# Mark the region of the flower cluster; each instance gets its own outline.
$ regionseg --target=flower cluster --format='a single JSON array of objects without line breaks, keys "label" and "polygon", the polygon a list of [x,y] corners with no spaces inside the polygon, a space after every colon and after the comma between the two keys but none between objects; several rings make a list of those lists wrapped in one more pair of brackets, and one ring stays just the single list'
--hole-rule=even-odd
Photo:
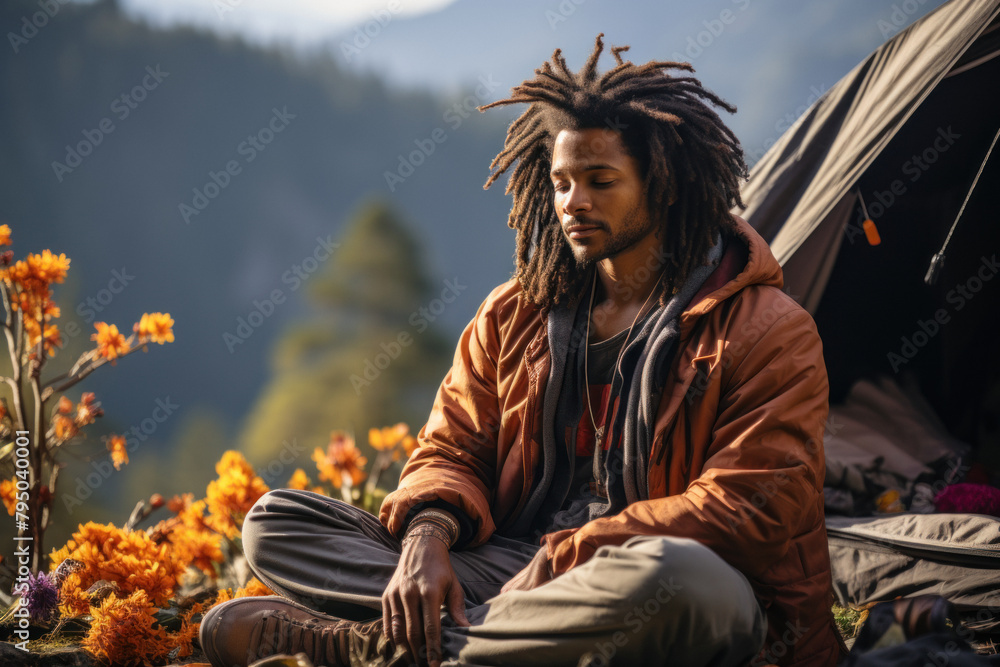
[{"label": "flower cluster", "polygon": [[133,334],[127,338],[118,330],[117,325],[100,322],[95,323],[96,333],[92,334],[91,339],[96,342],[95,356],[109,361],[114,365],[117,359],[140,347],[145,351],[147,344],[152,343],[163,344],[167,342],[173,342],[175,338],[172,329],[174,321],[167,313],[156,312],[143,314],[138,322],[133,325]]},{"label": "flower cluster", "polygon": [[408,458],[418,447],[417,439],[409,433],[409,427],[404,423],[399,423],[394,426],[380,429],[372,428],[369,432],[369,443],[376,451],[392,451],[393,459],[397,460],[403,455]]},{"label": "flower cluster", "polygon": [[222,536],[207,524],[205,514],[207,504],[205,500],[194,501],[191,493],[172,498],[167,504],[175,516],[160,522],[152,531],[153,541],[169,544],[174,557],[184,564],[196,567],[208,576],[215,576],[217,570],[216,566],[224,562],[224,556],[221,548]]},{"label": "flower cluster", "polygon": [[137,590],[123,597],[111,592],[98,606],[93,607],[91,628],[83,641],[84,648],[105,663],[130,667],[164,661],[173,650],[178,649],[178,657],[187,657],[191,652],[192,627],[197,633],[197,626],[188,619],[182,625],[181,631],[172,635],[157,623],[155,615],[157,608],[144,590]]},{"label": "flower cluster", "polygon": [[338,489],[345,485],[351,488],[358,485],[367,477],[364,468],[367,461],[355,444],[354,438],[345,432],[337,430],[331,433],[330,441],[325,452],[319,447],[315,448],[312,458],[316,464],[320,479],[328,482]]},{"label": "flower cluster", "polygon": [[[0,279],[7,288],[4,293],[9,300],[9,308],[13,311],[20,310],[29,348],[34,348],[42,339],[46,354],[51,355],[62,343],[58,327],[50,322],[60,316],[60,309],[52,299],[51,284],[63,282],[71,261],[63,254],[56,255],[46,248],[41,254],[29,253],[26,258],[11,265],[12,251],[4,251],[0,257]],[[0,246],[11,245],[11,228],[5,224],[0,226]],[[31,351],[29,356],[34,358],[35,352]]]},{"label": "flower cluster", "polygon": [[219,477],[208,485],[206,500],[210,515],[207,523],[216,530],[229,537],[234,537],[240,533],[244,517],[253,505],[269,488],[240,453],[235,451],[227,451],[216,465],[216,471]]},{"label": "flower cluster", "polygon": [[[273,591],[255,577],[238,589],[220,587],[220,574],[227,566],[227,556],[238,552],[244,516],[268,488],[240,453],[227,450],[215,467],[219,477],[208,484],[205,498],[198,500],[190,493],[166,501],[155,493],[125,528],[91,522],[81,525],[64,547],[51,552],[51,574],[39,574],[20,599],[35,619],[52,622],[55,616],[79,618],[90,626],[82,645],[103,663],[127,666],[158,665],[190,655],[202,615],[213,606],[239,597],[273,595]],[[314,455],[320,479],[347,489],[364,481],[366,460],[349,435],[335,430],[325,453],[320,447]],[[390,464],[402,454],[410,454],[417,445],[404,424],[369,432],[369,445]],[[94,398],[85,395],[77,405],[61,399],[58,409],[60,415],[91,413]],[[131,528],[165,505],[172,514],[144,531]],[[292,488],[310,488],[307,473],[297,469],[288,484]],[[115,435],[107,443],[113,454],[119,445]],[[9,480],[2,480],[0,490],[6,497]],[[311,489],[322,493],[322,486]]]},{"label": "flower cluster", "polygon": [[53,570],[66,559],[72,559],[82,564],[80,568],[64,577],[61,587],[60,609],[65,616],[74,616],[90,613],[91,599],[87,591],[101,580],[115,585],[122,593],[129,594],[144,590],[154,604],[165,605],[173,595],[178,579],[187,566],[172,555],[167,544],[157,544],[146,531],[128,531],[110,524],[89,523],[80,526],[65,546],[53,552],[50,558]]},{"label": "flower cluster", "polygon": [[[53,299],[53,285],[65,282],[71,261],[64,254],[45,249],[14,262],[12,249],[0,251],[0,298],[4,311],[0,321],[11,364],[1,380],[10,391],[10,399],[0,396],[0,443],[9,444],[14,432],[33,430],[27,469],[20,471],[32,480],[26,498],[21,498],[35,519],[24,530],[36,545],[42,544],[51,518],[59,471],[64,465],[59,456],[62,447],[78,436],[84,428],[104,414],[93,393],[84,393],[76,404],[64,393],[98,368],[150,343],[163,344],[174,340],[173,319],[166,313],[144,313],[127,339],[113,323],[97,322],[91,339],[96,345],[80,355],[65,372],[45,372],[46,362],[64,345],[56,321],[62,313]],[[111,436],[105,442],[116,470],[128,463],[126,444],[122,436]],[[10,448],[0,447],[0,469],[7,473],[12,456]],[[43,552],[39,548],[32,553],[30,570],[43,569]],[[0,224],[0,246],[11,245],[11,227]],[[10,485],[0,482],[0,493],[6,499],[11,493]]]},{"label": "flower cluster", "polygon": [[84,426],[91,424],[99,417],[105,415],[93,392],[85,392],[78,403],[74,404],[66,395],[60,397],[50,421],[51,427],[48,436],[49,441],[55,444],[67,441],[76,436]]}]

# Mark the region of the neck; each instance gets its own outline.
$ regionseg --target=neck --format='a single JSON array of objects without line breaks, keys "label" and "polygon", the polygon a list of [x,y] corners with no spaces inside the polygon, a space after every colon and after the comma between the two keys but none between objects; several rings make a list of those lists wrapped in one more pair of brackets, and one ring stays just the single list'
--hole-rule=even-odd
[{"label": "neck", "polygon": [[652,293],[660,287],[661,278],[666,280],[663,252],[658,240],[654,237],[656,244],[643,243],[599,262],[597,266],[597,285],[591,316],[590,342],[603,340],[633,325],[640,315],[656,305],[656,298]]},{"label": "neck", "polygon": [[596,296],[596,303],[603,307],[618,310],[633,310],[645,303],[653,290],[659,287],[660,279],[666,268],[661,241],[656,235],[650,235],[651,242],[646,241],[616,255],[612,258],[601,260],[596,266],[599,291]]}]

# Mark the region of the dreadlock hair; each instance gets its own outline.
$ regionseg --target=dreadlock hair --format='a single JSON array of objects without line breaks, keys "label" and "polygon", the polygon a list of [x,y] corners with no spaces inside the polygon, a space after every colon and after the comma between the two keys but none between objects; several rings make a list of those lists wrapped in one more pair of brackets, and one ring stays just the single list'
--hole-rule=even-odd
[{"label": "dreadlock hair", "polygon": [[556,216],[550,173],[554,140],[561,129],[609,128],[620,131],[624,146],[640,166],[651,219],[660,221],[666,264],[659,301],[661,307],[684,282],[692,269],[707,263],[707,256],[719,232],[732,225],[729,209],[740,204],[739,184],[748,174],[740,141],[705,101],[735,114],[736,109],[705,88],[694,77],[667,75],[666,68],[694,73],[690,63],[654,60],[638,67],[620,56],[629,46],[611,47],[617,66],[598,77],[596,65],[604,46],[601,32],[583,69],[575,74],[569,70],[560,48],[535,72],[536,76],[513,88],[511,97],[478,107],[480,111],[503,105],[530,103],[530,107],[509,126],[503,149],[492,161],[485,190],[516,162],[505,191],[514,196],[507,226],[516,229],[515,276],[521,285],[523,297],[545,310],[580,293],[587,271],[578,266]]}]

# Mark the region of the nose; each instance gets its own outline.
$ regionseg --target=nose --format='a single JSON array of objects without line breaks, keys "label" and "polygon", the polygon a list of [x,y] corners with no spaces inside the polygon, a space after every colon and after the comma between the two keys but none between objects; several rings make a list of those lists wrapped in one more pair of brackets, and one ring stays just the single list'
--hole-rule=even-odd
[{"label": "nose", "polygon": [[578,183],[570,186],[570,189],[566,192],[562,203],[564,211],[570,215],[575,215],[579,213],[590,211],[592,205],[589,193],[585,187]]}]

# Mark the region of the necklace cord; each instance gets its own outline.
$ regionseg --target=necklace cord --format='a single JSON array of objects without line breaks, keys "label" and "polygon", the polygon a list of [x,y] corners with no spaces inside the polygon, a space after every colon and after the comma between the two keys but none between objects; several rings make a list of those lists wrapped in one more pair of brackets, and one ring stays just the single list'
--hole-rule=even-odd
[{"label": "necklace cord", "polygon": [[[584,351],[584,394],[586,398],[589,417],[595,434],[595,452],[601,446],[602,432],[599,436],[591,401],[589,387],[588,358],[590,324],[593,313],[593,306],[596,294],[597,276],[597,271],[595,267],[594,278],[587,317],[587,324]],[[630,336],[635,325],[639,320],[649,301],[663,277],[662,272],[643,303],[629,328],[618,355],[612,377],[612,385],[619,375],[621,364]],[[608,417],[607,412],[612,398],[610,392],[605,409],[604,420]]]}]

